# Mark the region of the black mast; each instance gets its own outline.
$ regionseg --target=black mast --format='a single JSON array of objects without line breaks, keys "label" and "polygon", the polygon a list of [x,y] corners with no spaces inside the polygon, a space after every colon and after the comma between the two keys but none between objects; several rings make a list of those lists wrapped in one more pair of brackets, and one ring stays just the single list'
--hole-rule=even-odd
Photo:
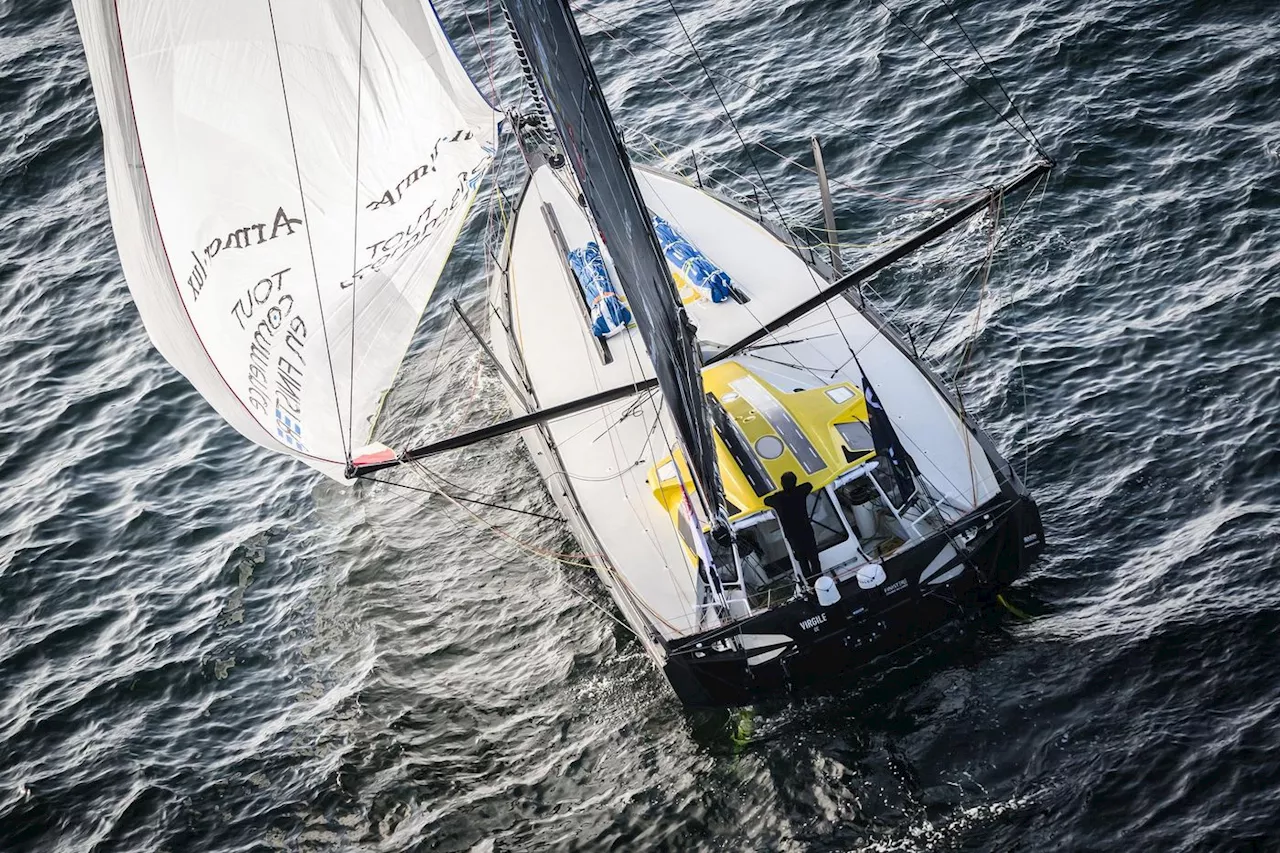
[{"label": "black mast", "polygon": [[566,0],[505,0],[505,8],[541,90],[570,165],[576,175],[601,240],[607,246],[645,345],[699,494],[711,520],[723,514],[723,496],[709,417],[704,400],[698,342],[651,226],[651,219],[631,170],[630,163]]}]

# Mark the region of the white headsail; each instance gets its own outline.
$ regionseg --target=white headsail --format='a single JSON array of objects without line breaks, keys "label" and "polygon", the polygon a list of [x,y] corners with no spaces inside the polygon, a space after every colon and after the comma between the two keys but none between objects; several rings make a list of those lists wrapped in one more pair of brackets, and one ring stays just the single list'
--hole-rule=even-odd
[{"label": "white headsail", "polygon": [[102,123],[112,221],[126,279],[156,347],[239,432],[267,448],[290,454],[340,481],[346,464],[368,442],[381,397],[390,386],[491,158],[500,118],[468,79],[430,6],[422,0],[74,0]]}]

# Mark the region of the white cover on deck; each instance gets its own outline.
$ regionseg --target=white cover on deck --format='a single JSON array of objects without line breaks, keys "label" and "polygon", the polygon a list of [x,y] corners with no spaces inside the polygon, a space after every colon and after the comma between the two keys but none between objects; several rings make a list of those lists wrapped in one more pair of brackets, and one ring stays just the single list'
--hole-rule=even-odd
[{"label": "white cover on deck", "polygon": [[368,442],[380,401],[398,369],[493,152],[498,117],[467,77],[430,6],[418,0],[319,2],[312,0],[74,0],[102,123],[112,219],[123,267],[135,301],[156,347],[239,432],[270,449],[294,455],[338,480],[349,455]]}]

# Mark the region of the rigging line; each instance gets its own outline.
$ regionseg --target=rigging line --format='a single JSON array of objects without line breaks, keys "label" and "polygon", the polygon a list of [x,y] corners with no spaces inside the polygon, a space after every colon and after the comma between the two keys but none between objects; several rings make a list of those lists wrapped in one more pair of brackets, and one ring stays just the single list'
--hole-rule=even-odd
[{"label": "rigging line", "polygon": [[[954,384],[961,409],[961,416],[967,419],[968,415],[963,397],[959,392],[959,385],[967,372],[975,347],[973,346],[980,331],[982,300],[987,290],[998,237],[1002,197],[996,195],[991,202],[991,232],[988,244],[987,256],[983,271],[974,323],[974,331],[968,342],[961,366]],[[970,473],[973,501],[977,505],[977,479],[972,460],[972,450],[968,435],[964,435],[967,465]]]},{"label": "rigging line", "polygon": [[758,350],[770,348],[777,346],[783,346],[809,343],[810,341],[834,336],[834,333],[826,333],[828,334],[817,335],[804,339],[794,339],[763,344],[755,344],[743,351],[752,354]]},{"label": "rigging line", "polygon": [[[982,270],[982,266],[974,270],[964,288],[958,296],[956,301],[934,334],[921,352],[922,356],[938,337],[958,306],[959,302],[968,291]],[[1011,232],[1026,205],[1034,193],[1034,186],[1009,220],[1005,228],[997,237],[995,245],[997,248],[1006,235]],[[1043,179],[1047,189],[1047,176]]]},{"label": "rigging line", "polygon": [[[936,205],[972,199],[982,194],[982,190],[954,196],[940,196],[929,199],[911,199],[911,197],[889,195],[885,193],[868,190],[868,186],[892,186],[900,181],[889,181],[869,182],[856,186],[832,175],[828,175],[828,181],[846,190],[888,201],[899,201],[905,204]],[[739,179],[753,190],[760,190],[749,178],[701,149],[656,137],[642,129],[633,127],[629,129],[651,142],[657,141],[673,147],[677,146],[693,152],[700,161],[706,161]],[[781,161],[810,174],[817,174],[813,168],[760,141],[755,141],[750,143],[767,151]],[[750,197],[728,183],[712,177],[713,173],[701,175],[704,184],[713,184],[722,192],[727,192],[750,202]],[[822,215],[822,205],[816,203],[807,211],[801,211],[800,218],[810,218]],[[677,156],[668,156],[659,165],[674,169],[680,168]],[[828,233],[826,226],[815,228],[804,225],[800,225],[806,231]],[[836,233],[847,234],[860,233],[856,228],[837,228]],[[726,127],[730,127],[724,120],[713,115],[712,119]],[[691,97],[680,90],[675,90],[693,103]],[[871,246],[861,246],[843,243],[852,248],[867,248]],[[680,177],[688,177],[683,172]]]},{"label": "rigging line", "polygon": [[[632,502],[626,481],[620,478],[619,482],[622,487],[627,507],[648,538],[662,564],[677,602],[688,608],[686,612],[696,616],[696,603],[690,603],[677,579],[676,574],[663,556],[663,551],[656,532],[647,526]],[[635,382],[635,367],[643,364],[633,333],[629,329],[625,334],[633,359],[627,359],[628,371]],[[661,430],[665,447],[669,456],[674,460],[674,450],[662,420],[662,402],[655,402],[655,427]],[[608,430],[611,452],[614,458],[615,467],[627,473],[636,467],[634,463],[624,469],[621,464],[617,438],[613,430]],[[653,459],[656,467],[657,460],[652,450],[652,441],[655,429],[651,428],[646,434],[643,449],[646,456]],[[661,513],[676,537],[680,535],[675,521],[669,513]],[[663,618],[654,612],[659,620],[671,627]],[[659,395],[655,394],[647,398],[652,400]],[[641,602],[645,600],[633,592]],[[653,607],[645,602],[646,609]]]},{"label": "rigging line", "polygon": [[[588,597],[585,593],[575,587],[573,583],[569,581],[566,574],[564,582],[567,588],[584,601],[623,627],[639,640],[641,640],[640,635],[627,623],[621,620],[601,605]],[[497,563],[504,562],[485,547],[472,542],[472,546],[484,553]],[[561,564],[581,568],[592,569],[591,565],[561,559],[556,561]],[[461,524],[446,514],[449,519],[457,529],[462,530]]]},{"label": "rigging line", "polygon": [[[630,625],[620,620],[597,603],[590,599],[566,579],[565,584],[574,593],[628,630],[640,640],[640,637]],[[490,550],[474,541],[474,537],[467,537],[473,540],[467,544],[486,555],[497,565],[504,563],[504,559],[496,555]],[[467,531],[463,524],[445,511],[444,516],[456,529],[465,534]],[[555,562],[575,567],[591,569],[591,565],[561,559]],[[407,498],[403,498],[425,510],[428,509],[422,502]],[[522,550],[529,550],[522,546]]]},{"label": "rigging line", "polygon": [[[678,630],[659,613],[630,584],[623,573],[615,568],[611,560],[605,555],[586,555],[600,557],[608,561],[605,570],[626,589],[633,603],[640,609],[674,633],[679,634]],[[649,540],[657,554],[661,557],[662,549],[655,533],[646,525],[637,512],[628,492],[626,482],[622,481],[622,486],[626,505]],[[568,478],[601,482],[610,479],[616,479],[628,473],[638,463],[632,465],[607,478],[594,479],[575,476],[561,469],[557,472]],[[685,597],[681,592],[674,575],[666,564],[664,559],[663,565],[670,580],[678,601],[684,601]],[[614,456],[615,466],[620,468],[614,434],[609,430],[611,450]],[[661,416],[659,406],[655,406],[655,427],[659,421]],[[628,361],[630,374],[634,377],[634,365]],[[646,447],[653,432],[651,428],[646,439]],[[582,565],[576,563],[560,560],[570,565]],[[574,502],[578,503],[576,492],[574,492]],[[586,568],[597,568],[593,566],[582,566]],[[631,345],[634,353],[634,341]],[[630,331],[626,335],[631,338]],[[647,399],[653,399],[651,394]],[[653,454],[649,449],[649,455]]]},{"label": "rigging line", "polygon": [[291,114],[289,107],[282,60],[271,0],[267,0],[268,11],[282,92],[282,96],[297,180],[302,215],[309,253],[327,358],[340,440],[344,442],[343,450],[346,462],[350,465],[351,459],[351,448],[346,444],[332,355],[318,279],[318,274],[308,216],[307,207]]},{"label": "rigging line", "polygon": [[[691,48],[718,101],[761,185],[774,208],[779,220],[785,230],[792,233],[779,204],[767,184],[739,129],[719,91],[707,67],[674,5],[674,0],[668,0],[668,5]],[[851,355],[854,351],[843,327],[836,318],[834,310],[828,299],[823,304],[844,341]],[[809,263],[803,263],[818,293],[822,293],[822,286],[815,271]]]},{"label": "rigging line", "polygon": [[[615,428],[630,417],[639,415],[642,423],[645,421],[641,407],[651,401],[653,396],[656,392],[656,387],[638,396],[634,402],[618,415],[614,422],[605,427],[605,431],[596,436],[592,441],[593,444],[604,436],[606,432]],[[592,425],[590,424],[581,430],[575,432],[574,437],[579,435]],[[606,417],[610,414],[606,410]],[[631,463],[633,467],[638,463]]]},{"label": "rigging line", "polygon": [[454,497],[441,490],[439,494],[470,515],[477,521],[523,549],[538,556],[559,561],[589,569],[594,567],[588,564],[572,562],[573,560],[586,559],[604,556],[599,554],[586,554],[551,551],[533,546],[506,530],[491,523],[469,508],[456,501]]},{"label": "rigging line", "polygon": [[909,24],[883,0],[873,0],[881,6],[900,24],[905,28],[940,61],[967,87],[972,91],[1003,121],[1026,142],[1043,155],[1043,151],[1037,142],[1033,141],[1025,132],[1010,121],[1005,114],[992,103],[972,82],[965,77],[944,57],[925,40],[923,36]]},{"label": "rigging line", "polygon": [[[605,482],[617,479],[627,474],[633,469],[647,461],[646,456],[648,452],[642,445],[639,457],[625,468],[620,467],[615,474],[599,477],[583,475],[577,475],[562,468],[555,470],[567,478],[587,482]],[[656,390],[651,390],[628,409],[641,417],[641,424],[645,423],[643,409],[637,408],[637,404],[646,406],[653,401]],[[651,439],[658,426],[658,420],[661,416],[661,404],[654,403],[654,423],[646,430],[646,442]],[[605,437],[616,426],[629,415],[624,415],[613,425],[609,427],[595,439],[591,440],[593,444],[601,438]],[[599,421],[597,421],[576,432],[566,440],[571,440]],[[558,445],[563,446],[565,441],[561,441]]]},{"label": "rigging line", "polygon": [[880,292],[868,282],[863,284],[870,297],[866,297],[867,302],[875,302],[883,320],[902,338],[910,345],[914,358],[948,381],[951,377],[951,371],[943,366],[942,362],[936,357],[930,357],[926,353],[919,351],[915,334],[921,323],[914,323],[908,313],[908,308],[902,304],[909,294],[909,290],[891,299]]},{"label": "rigging line", "polygon": [[[488,203],[485,243],[486,247],[500,247],[501,237],[509,227],[504,204],[504,196],[500,183],[500,173],[509,149],[504,137],[499,142],[496,155],[490,170],[490,189]],[[491,277],[493,271],[492,266],[495,259],[491,253],[485,253],[486,278]]]},{"label": "rigging line", "polygon": [[410,464],[410,470],[416,470],[423,479],[432,481],[438,493],[456,500],[513,512],[563,524],[563,517],[554,516],[534,511],[523,510],[503,504],[497,504],[450,494],[441,487],[441,483],[488,497],[498,498],[502,496],[483,493],[457,486],[432,469],[427,467],[424,461],[416,460]]},{"label": "rigging line", "polygon": [[[599,571],[594,565],[574,561],[580,559],[607,558],[602,554],[569,554],[549,551],[535,547],[495,525],[491,524],[470,509],[455,502],[454,505],[468,513],[477,521],[507,539],[529,553],[567,565]],[[674,633],[680,633],[635,592],[622,573],[614,570],[611,565],[604,570],[621,583],[628,591],[636,604],[651,615]],[[439,493],[447,499],[454,500],[446,492]]]},{"label": "rigging line", "polygon": [[947,0],[941,0],[957,27],[972,48],[991,78],[1000,90],[1034,141],[1035,147],[1040,154],[1048,159],[1048,155],[1032,127],[985,58],[983,54],[961,23],[955,11]]},{"label": "rigging line", "polygon": [[[896,201],[908,204],[943,204],[974,197],[977,193],[947,197],[923,198],[903,197],[867,189],[868,186],[901,184],[905,179],[893,179],[869,183],[860,186],[849,183],[837,177],[828,176],[828,181],[853,192],[889,201]],[[817,175],[816,170],[759,140],[752,143],[800,170]],[[660,142],[673,147],[692,147],[656,137],[640,128],[632,126],[628,129],[642,136],[651,143]],[[718,166],[751,185],[750,180],[702,150],[700,157]],[[694,98],[659,74],[659,79],[693,105],[699,105]],[[633,58],[639,59],[638,55],[618,43]],[[712,116],[720,125],[729,126],[725,121]],[[664,155],[663,160],[673,159]],[[672,166],[678,165],[672,160]]]},{"label": "rigging line", "polygon": [[[919,357],[923,359],[928,350],[941,334],[961,301],[976,280],[981,271],[981,266],[970,273],[968,280],[944,318],[928,341],[919,351]],[[1005,228],[997,237],[995,244],[996,249],[1007,235],[1012,231],[1030,198],[1035,195],[1035,185],[1033,185],[1013,215],[1007,221]],[[1047,174],[1037,180],[1037,184],[1043,182],[1047,189]]]},{"label": "rigging line", "polygon": [[[731,75],[718,72],[718,76],[774,103],[784,105],[789,109],[826,124],[843,132],[849,133],[885,149],[901,155],[944,174],[948,174],[980,187],[986,187],[978,181],[952,169],[939,165],[897,146],[884,142],[869,134],[838,123],[819,113],[807,110],[792,102],[759,89]],[[687,58],[661,44],[624,27],[604,19],[583,8],[579,7],[574,10],[575,14],[585,15],[608,27],[613,27],[672,56],[682,60]]]},{"label": "rigging line", "polygon": [[[895,246],[902,242],[902,238],[886,240],[880,242],[863,244],[844,242],[835,243],[820,241],[810,244],[801,244],[797,247],[807,250],[812,253],[819,249],[829,250],[834,249],[844,250],[849,249],[865,251]],[[827,229],[800,225],[797,229],[813,233],[824,231]],[[842,233],[849,234],[856,233],[854,229],[836,229],[835,233]]]},{"label": "rigging line", "polygon": [[[982,302],[987,289],[999,234],[1000,215],[1002,211],[1003,196],[995,196],[991,203],[991,216],[992,222],[986,262],[984,266],[974,321],[974,331],[967,342],[961,365],[953,384],[957,398],[960,403],[962,417],[968,418],[964,396],[960,392],[960,385],[968,371],[975,348],[974,344],[980,331],[982,312]],[[974,503],[977,504],[977,478],[972,462],[972,452],[970,443],[966,435],[965,442],[967,461],[970,472]]]},{"label": "rigging line", "polygon": [[[666,212],[667,218],[671,221],[686,235],[691,232],[683,226],[683,224],[680,219],[670,207],[667,203],[662,203],[663,210]],[[742,303],[738,306],[744,310],[756,325],[760,327],[764,325],[748,303]],[[802,360],[796,357],[783,344],[783,351],[798,362]],[[817,373],[810,369],[808,371],[820,384],[824,384],[821,380]],[[768,337],[774,341],[776,345],[779,345],[776,333],[770,332]],[[646,183],[654,190],[656,195],[656,189],[646,178]],[[810,271],[811,276],[813,271]]]},{"label": "rigging line", "polygon": [[[520,509],[513,507],[491,503],[458,495],[447,495],[452,499],[468,503],[530,516],[545,520],[562,522],[562,519],[540,513]],[[373,477],[363,478],[370,482],[379,483],[429,495],[446,495],[442,490],[433,490]]]},{"label": "rigging line", "polygon": [[945,328],[949,322],[960,302],[978,278],[981,271],[981,266],[970,272],[964,285],[948,312],[936,329],[934,333],[919,352],[919,357],[924,358],[929,349]]},{"label": "rigging line", "polygon": [[[922,454],[925,458],[930,455],[914,439],[900,422],[894,427],[900,438],[911,444],[917,454]],[[866,374],[862,367],[858,358],[858,353],[866,350],[882,334],[877,330],[867,341],[860,350],[855,351],[850,347],[849,352],[861,375],[865,378]],[[955,491],[956,496],[960,494],[960,490],[952,480],[942,470],[940,466],[935,465],[940,474]],[[966,445],[966,452],[969,453],[967,434],[963,439]],[[969,468],[972,477],[973,471],[972,460],[970,459]],[[858,311],[853,306],[849,306],[851,310]],[[963,415],[963,402],[961,402],[962,409],[961,414]],[[961,424],[965,425],[962,417]]]},{"label": "rigging line", "polygon": [[[647,134],[642,131],[638,131],[643,138],[648,141],[653,150],[659,155],[659,163],[670,164],[670,168],[682,177],[687,177],[680,168],[679,164],[665,153],[658,145],[659,140]],[[664,76],[659,75],[661,79],[671,85]],[[626,127],[620,127],[620,131],[625,133]],[[629,55],[635,56],[629,52],[628,50]]]},{"label": "rigging line", "polygon": [[1017,360],[1022,403],[1023,428],[1022,433],[1022,450],[1024,465],[1024,471],[1022,479],[1024,486],[1027,486],[1029,471],[1030,439],[1030,427],[1027,419],[1028,399],[1023,352],[1024,344],[1020,330],[1015,322],[1013,326],[1014,335],[1017,342]]},{"label": "rigging line", "polygon": [[[590,420],[584,425],[557,442],[560,444],[565,444],[575,439],[590,429],[597,426],[606,421],[611,417],[612,413],[607,407],[602,406],[599,410],[599,416]],[[618,423],[624,418],[619,417]]]},{"label": "rigging line", "polygon": [[[445,327],[441,332],[437,346],[436,357],[433,364],[432,369],[424,385],[424,392],[430,389],[434,381],[449,335],[448,335],[457,313],[450,311],[448,320]],[[417,440],[409,442],[411,446],[417,443]]]},{"label": "rigging line", "polygon": [[[810,366],[799,363],[786,362],[760,355],[752,350],[751,354],[754,359],[765,362],[801,371],[807,372],[811,375],[822,385],[831,384],[824,381],[818,374],[819,371]],[[821,372],[832,372],[833,376],[840,368],[831,369],[822,367]]]},{"label": "rigging line", "polygon": [[503,105],[498,95],[496,84],[491,65],[487,54],[481,45],[471,20],[471,16],[468,12],[464,11],[463,16],[467,23],[474,44],[484,66],[489,80],[493,97],[493,101],[498,107],[500,111]]},{"label": "rigging line", "polygon": [[495,42],[496,44],[496,37],[493,25],[492,6],[492,0],[486,0],[486,24],[489,37],[488,44],[488,56],[496,56]]},{"label": "rigging line", "polygon": [[[1030,426],[1026,424],[1027,412],[1029,408],[1025,372],[1025,360],[1022,355],[1023,343],[1019,326],[1015,323],[1013,327],[1018,341],[1019,357],[1018,361],[1019,367],[1020,380],[1022,387],[1024,427],[1023,438],[1023,450],[1024,472],[1022,480],[1024,485],[1028,485],[1030,450]],[[1041,210],[1041,206],[1047,190],[1047,180],[1037,203],[1037,213]]]},{"label": "rigging line", "polygon": [[569,479],[581,482],[607,482],[618,479],[628,474],[634,468],[647,460],[640,458],[629,467],[621,470],[614,474],[605,476],[591,476],[575,474],[562,468],[553,469],[553,473],[561,475]]},{"label": "rigging line", "polygon": [[457,484],[449,480],[437,471],[433,469],[429,469],[422,460],[415,460],[412,464],[421,464],[423,468],[429,471],[434,479],[456,489],[494,499],[502,499],[503,495],[483,491]]},{"label": "rigging line", "polygon": [[[852,192],[885,200],[913,204],[928,204],[949,203],[956,200],[970,197],[974,194],[958,196],[933,198],[912,198],[883,193],[848,183],[839,178],[829,177],[830,182],[838,185]],[[658,151],[663,162],[669,162],[672,168],[679,168],[678,162],[658,149],[656,143],[661,142],[670,146],[692,147],[661,139],[635,126],[628,129],[640,135]],[[782,161],[811,174],[816,174],[814,169],[761,141],[757,140],[752,143],[773,155]],[[754,187],[750,179],[703,151],[701,157]],[[698,102],[686,92],[673,84],[664,76],[659,74],[659,79],[675,92],[693,105],[698,107]],[[886,185],[900,184],[901,180],[891,180],[876,183]],[[710,116],[720,124],[729,128],[728,123],[718,117]],[[638,55],[618,43],[633,58],[639,59]]]},{"label": "rigging line", "polygon": [[593,607],[627,630],[639,641],[643,644],[643,640],[633,627],[619,618],[604,607],[587,596],[587,594],[577,589],[572,582],[568,581],[566,574],[565,583],[566,587],[585,602]]},{"label": "rigging line", "polygon": [[348,431],[347,436],[348,462],[354,451],[354,391],[355,335],[357,320],[357,279],[359,252],[358,219],[361,207],[360,198],[360,135],[362,98],[363,47],[365,24],[364,0],[360,0],[358,12],[360,20],[357,57],[355,127],[354,192],[352,251],[351,321],[349,332],[350,346],[348,386]]},{"label": "rigging line", "polygon": [[982,313],[983,298],[987,291],[999,232],[999,223],[1002,210],[1002,197],[996,196],[991,201],[991,233],[989,237],[985,263],[982,268],[982,275],[974,321],[973,333],[968,338],[959,371],[956,380],[957,384],[964,378],[972,359],[976,337],[980,332]]}]

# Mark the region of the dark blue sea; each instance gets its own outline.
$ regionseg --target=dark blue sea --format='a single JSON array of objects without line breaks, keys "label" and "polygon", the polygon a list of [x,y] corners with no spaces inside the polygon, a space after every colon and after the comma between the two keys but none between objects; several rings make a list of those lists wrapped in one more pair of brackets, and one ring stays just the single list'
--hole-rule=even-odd
[{"label": "dark blue sea", "polygon": [[[532,553],[579,550],[560,522],[475,507],[488,528],[447,500],[374,486],[347,490],[242,440],[151,347],[123,280],[108,218],[100,134],[82,48],[67,2],[0,0],[0,852],[25,851],[1073,851],[1280,851],[1280,134],[1280,7],[1269,1],[947,0],[1058,165],[1048,182],[1004,202],[989,279],[980,275],[993,224],[990,214],[869,283],[867,290],[956,379],[967,405],[1028,479],[1044,517],[1051,548],[1007,596],[1013,610],[992,614],[964,639],[829,696],[737,715],[683,712],[589,573]],[[1016,118],[940,0],[885,0],[974,87],[964,85],[878,2],[678,0],[677,7],[707,66],[747,143],[744,151],[666,3],[596,0],[574,5],[619,123],[656,157],[697,150],[707,180],[764,182],[793,226],[820,224],[815,179],[760,145],[809,165],[809,136],[821,136],[849,258],[938,215],[937,201],[1018,170],[1031,155]],[[450,315],[449,296],[483,315],[482,210],[450,263],[407,367],[397,430],[436,436],[503,416],[499,382]],[[437,472],[480,498],[546,514],[553,507],[516,439],[506,438],[436,461]],[[500,99],[514,106],[522,91],[496,5],[443,3],[444,24],[484,90],[492,60]],[[518,185],[519,167],[508,157],[499,177]]]}]

